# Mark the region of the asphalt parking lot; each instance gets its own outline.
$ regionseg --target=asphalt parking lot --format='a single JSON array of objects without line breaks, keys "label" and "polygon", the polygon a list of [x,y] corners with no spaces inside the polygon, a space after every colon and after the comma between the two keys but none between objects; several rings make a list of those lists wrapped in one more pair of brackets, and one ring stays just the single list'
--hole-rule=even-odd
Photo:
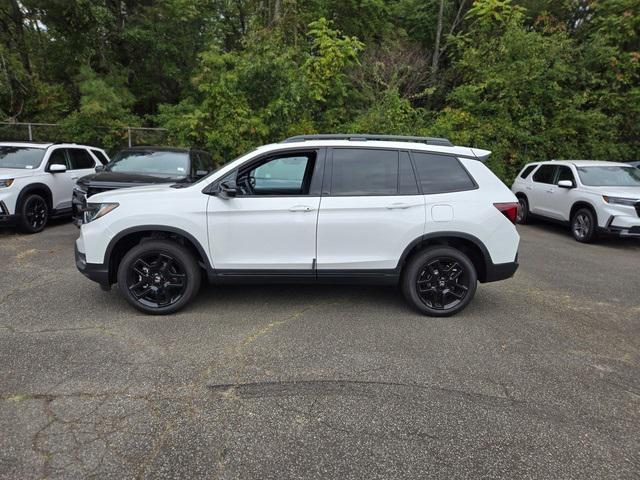
[{"label": "asphalt parking lot", "polygon": [[539,224],[521,227],[521,267],[513,280],[480,286],[474,302],[460,315],[446,319],[424,318],[406,306],[398,290],[381,287],[243,286],[203,289],[196,303],[175,316],[149,317],[133,311],[115,290],[105,293],[75,270],[72,245],[78,231],[70,223],[58,223],[33,237],[0,230],[0,478],[201,478],[237,479],[334,478],[639,478],[640,472],[640,241],[607,240],[595,245],[579,245],[562,228]]}]

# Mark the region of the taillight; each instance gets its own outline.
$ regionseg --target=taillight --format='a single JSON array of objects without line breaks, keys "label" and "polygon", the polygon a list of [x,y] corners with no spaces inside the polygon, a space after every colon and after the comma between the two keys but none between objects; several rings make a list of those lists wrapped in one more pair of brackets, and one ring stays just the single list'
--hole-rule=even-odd
[{"label": "taillight", "polygon": [[513,223],[514,223],[515,225],[519,206],[519,202],[509,202],[507,203],[494,203],[494,206],[502,213]]}]

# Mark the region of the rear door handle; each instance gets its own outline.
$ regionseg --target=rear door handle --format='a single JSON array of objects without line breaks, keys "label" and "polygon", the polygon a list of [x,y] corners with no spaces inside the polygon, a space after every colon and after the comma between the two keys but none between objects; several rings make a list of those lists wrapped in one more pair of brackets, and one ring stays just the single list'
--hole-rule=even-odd
[{"label": "rear door handle", "polygon": [[387,209],[405,209],[410,207],[413,206],[407,203],[394,203],[386,206]]},{"label": "rear door handle", "polygon": [[297,205],[289,208],[289,211],[292,212],[308,212],[313,210],[313,208],[309,206],[303,205]]}]

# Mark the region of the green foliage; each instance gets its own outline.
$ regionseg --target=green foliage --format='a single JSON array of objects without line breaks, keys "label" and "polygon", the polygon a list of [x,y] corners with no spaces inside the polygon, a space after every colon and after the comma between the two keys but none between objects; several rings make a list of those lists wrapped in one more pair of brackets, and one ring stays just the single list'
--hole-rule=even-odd
[{"label": "green foliage", "polygon": [[146,124],[168,128],[170,143],[206,147],[222,162],[257,145],[301,133],[358,131],[449,136],[456,143],[492,149],[491,167],[508,182],[525,161],[570,157],[621,160],[635,158],[640,148],[640,6],[637,0],[307,0],[14,0],[0,2],[0,118],[11,121],[62,122],[64,137],[114,148],[125,143],[126,126]]}]

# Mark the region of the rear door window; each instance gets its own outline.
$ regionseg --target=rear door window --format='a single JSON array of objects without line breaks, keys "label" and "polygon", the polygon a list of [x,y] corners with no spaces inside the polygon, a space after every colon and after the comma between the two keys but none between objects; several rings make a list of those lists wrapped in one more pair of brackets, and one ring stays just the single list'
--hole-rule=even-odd
[{"label": "rear door window", "polygon": [[74,170],[81,169],[91,169],[95,167],[95,162],[87,150],[78,148],[71,148],[67,150],[70,158],[70,162],[71,166],[70,169]]},{"label": "rear door window", "polygon": [[542,165],[535,173],[533,176],[533,181],[539,183],[549,184],[553,184],[557,166],[555,165]]},{"label": "rear door window", "polygon": [[413,157],[419,181],[422,188],[422,194],[428,194],[443,193],[469,190],[476,189],[476,184],[456,157],[449,156],[430,153],[416,152],[412,152]]},{"label": "rear door window", "polygon": [[399,154],[398,150],[339,148],[333,150],[331,182],[331,194],[342,196],[361,196],[394,195],[398,193]]},{"label": "rear door window", "polygon": [[101,151],[96,149],[92,149],[91,151],[102,164],[105,165],[110,162],[109,161],[109,160],[105,154]]}]

